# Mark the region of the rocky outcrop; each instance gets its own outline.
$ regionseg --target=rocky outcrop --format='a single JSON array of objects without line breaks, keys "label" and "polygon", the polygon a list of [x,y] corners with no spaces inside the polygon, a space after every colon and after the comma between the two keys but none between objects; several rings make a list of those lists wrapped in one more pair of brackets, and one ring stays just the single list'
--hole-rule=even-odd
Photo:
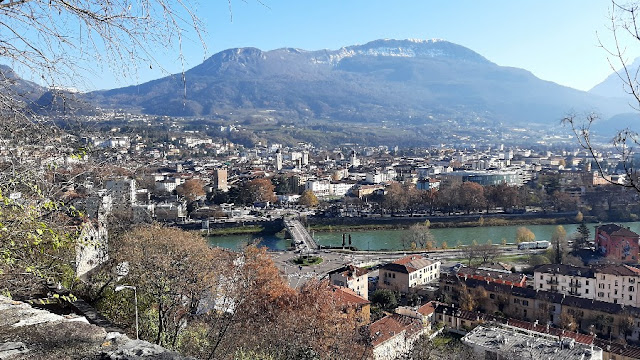
[{"label": "rocky outcrop", "polygon": [[0,296],[0,360],[37,359],[102,359],[106,360],[179,359],[190,359],[179,354],[142,340],[134,340],[121,333],[107,331],[101,327],[90,324],[85,317],[61,315],[54,314],[48,311],[34,308],[27,304]]}]

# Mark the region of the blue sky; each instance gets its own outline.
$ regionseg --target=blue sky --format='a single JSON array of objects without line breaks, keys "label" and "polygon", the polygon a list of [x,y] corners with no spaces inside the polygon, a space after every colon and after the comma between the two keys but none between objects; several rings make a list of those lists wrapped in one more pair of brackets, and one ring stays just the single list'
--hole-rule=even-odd
[{"label": "blue sky", "polygon": [[[607,60],[607,53],[598,46],[597,32],[606,44],[612,44],[607,17],[612,4],[605,0],[563,0],[513,1],[491,0],[487,1],[467,0],[431,1],[326,0],[320,1],[265,0],[261,2],[232,0],[230,14],[227,0],[202,0],[197,11],[205,23],[207,51],[192,36],[184,44],[187,69],[200,63],[207,57],[227,48],[252,46],[267,50],[283,47],[295,47],[309,50],[337,48],[383,38],[440,38],[468,47],[500,65],[525,68],[540,78],[587,91],[612,72]],[[92,87],[98,89],[110,88],[140,83],[166,75],[158,70],[143,69],[133,78],[118,80],[107,72],[89,79]],[[176,59],[175,50],[158,52],[157,58],[167,71],[174,73],[181,71],[181,65]],[[628,57],[630,61],[640,55],[640,43],[629,43]]]}]

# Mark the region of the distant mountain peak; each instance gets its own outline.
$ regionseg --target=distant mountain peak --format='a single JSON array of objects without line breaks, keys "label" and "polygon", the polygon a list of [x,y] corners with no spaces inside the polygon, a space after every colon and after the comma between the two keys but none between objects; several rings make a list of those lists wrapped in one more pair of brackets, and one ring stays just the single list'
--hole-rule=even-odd
[{"label": "distant mountain peak", "polygon": [[[606,97],[611,97],[628,98],[630,95],[630,91],[629,87],[621,78],[625,78],[624,68],[621,68],[616,71],[612,72],[606,79],[589,90],[590,93]],[[638,57],[630,64],[626,65],[626,68],[632,78],[636,76],[640,68],[640,57]]]},{"label": "distant mountain peak", "polygon": [[406,39],[402,40],[392,39],[382,39],[369,42],[363,45],[355,45],[344,48],[347,52],[351,52],[353,56],[357,55],[374,56],[408,57],[425,58],[454,58],[461,60],[479,62],[489,62],[488,60],[477,53],[469,49],[442,39]]},{"label": "distant mountain peak", "polygon": [[318,64],[329,64],[335,66],[344,58],[359,56],[392,57],[421,58],[446,58],[467,61],[486,63],[490,63],[487,59],[475,52],[465,47],[440,39],[379,39],[359,45],[352,45],[333,50],[326,49],[320,50],[309,50],[285,47],[269,51],[263,51],[254,47],[228,49],[213,55],[197,68],[210,70],[220,68],[225,63],[234,63],[247,64],[266,60],[269,56],[306,56],[311,63]]},{"label": "distant mountain peak", "polygon": [[174,76],[131,87],[93,94],[100,97],[102,107],[130,106],[151,114],[179,116],[207,116],[243,109],[249,111],[266,109],[280,111],[289,119],[326,119],[374,122],[405,119],[413,123],[431,123],[433,119],[455,118],[464,120],[481,118],[510,123],[521,123],[554,121],[572,108],[597,107],[602,114],[617,113],[620,104],[538,79],[532,74],[520,69],[499,66],[470,49],[441,39],[379,39],[364,44],[347,46],[334,50],[306,50],[287,47],[268,51],[252,48],[238,48],[225,50],[213,55],[200,65],[186,71],[187,100],[184,99],[184,84]]}]

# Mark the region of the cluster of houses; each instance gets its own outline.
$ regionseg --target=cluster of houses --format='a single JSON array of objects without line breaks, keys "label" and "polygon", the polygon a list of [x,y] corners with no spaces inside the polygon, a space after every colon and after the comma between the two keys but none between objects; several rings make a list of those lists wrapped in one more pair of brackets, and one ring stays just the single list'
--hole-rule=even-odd
[{"label": "cluster of houses", "polygon": [[[369,324],[371,340],[375,359],[395,359],[408,353],[416,341],[422,336],[436,337],[442,331],[458,333],[472,350],[487,359],[555,358],[570,359],[640,359],[640,334],[640,269],[634,259],[624,252],[598,250],[602,256],[591,266],[577,266],[561,264],[546,264],[535,267],[531,275],[515,272],[505,263],[486,264],[481,267],[455,267],[450,270],[441,268],[441,263],[419,255],[411,255],[380,266],[378,282],[368,280],[368,271],[353,265],[344,266],[329,273],[330,282],[338,288],[348,288],[359,301],[351,301],[369,317],[371,312],[367,294],[374,289],[389,289],[406,299],[411,294],[419,294],[432,301],[416,306],[399,306],[396,310]],[[595,243],[598,249],[605,247],[612,249],[624,248],[629,241],[638,244],[638,234],[614,223],[597,227]],[[437,293],[429,292],[428,287],[438,286]],[[632,255],[639,255],[636,247]]]}]

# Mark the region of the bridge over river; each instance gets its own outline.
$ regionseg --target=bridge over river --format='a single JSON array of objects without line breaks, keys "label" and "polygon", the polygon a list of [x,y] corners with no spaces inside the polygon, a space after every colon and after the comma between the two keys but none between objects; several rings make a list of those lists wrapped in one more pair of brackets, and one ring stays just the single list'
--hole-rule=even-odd
[{"label": "bridge over river", "polygon": [[284,224],[286,229],[291,236],[294,244],[296,248],[296,250],[300,250],[300,252],[317,250],[319,247],[317,243],[309,233],[304,227],[300,221],[292,219],[285,219]]}]

